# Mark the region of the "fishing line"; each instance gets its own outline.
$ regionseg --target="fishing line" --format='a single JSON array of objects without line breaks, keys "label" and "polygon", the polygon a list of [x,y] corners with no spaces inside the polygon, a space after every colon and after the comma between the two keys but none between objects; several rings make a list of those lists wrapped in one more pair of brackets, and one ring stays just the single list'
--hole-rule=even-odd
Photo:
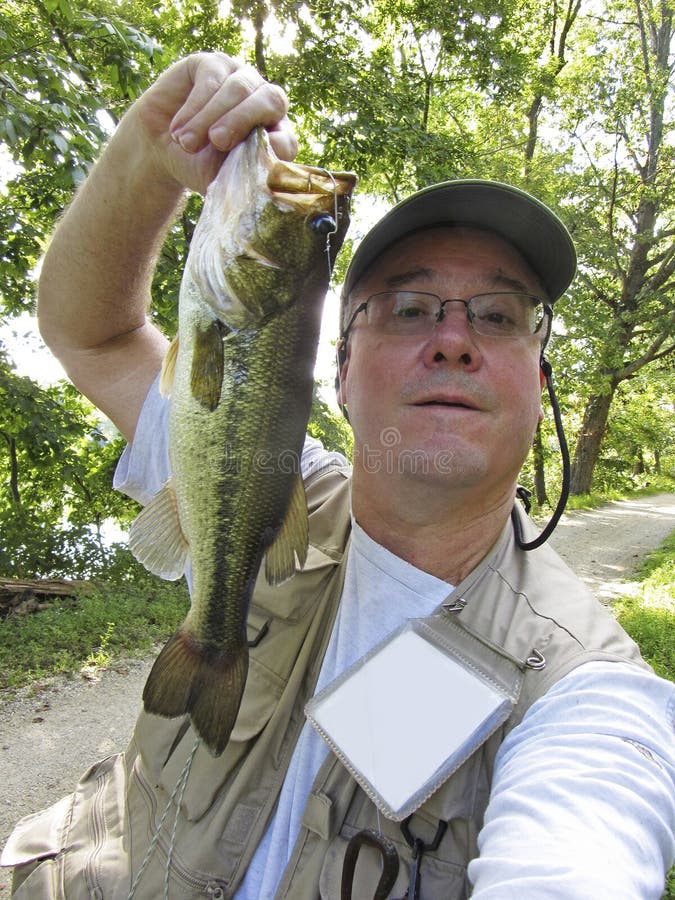
[{"label": "fishing line", "polygon": [[197,737],[179,780],[182,783],[176,801],[176,810],[169,847],[167,854],[167,860],[165,872],[164,895],[164,900],[168,900],[170,870],[176,839],[180,810],[185,790],[195,754],[202,740]]},{"label": "fishing line", "polygon": [[161,831],[175,798],[178,796],[175,818],[167,858],[167,864],[165,874],[164,897],[168,899],[168,879],[171,860],[174,848],[180,807],[189,775],[196,752],[202,740],[198,736],[195,743],[165,807],[164,811],[154,833],[138,872],[133,881],[126,900],[132,900],[134,894],[156,847],[160,839]]},{"label": "fishing line", "polygon": [[331,235],[336,234],[338,230],[338,188],[336,180],[332,172],[323,168],[322,171],[328,176],[332,183],[333,187],[334,215],[333,214],[334,228],[326,234],[326,249],[328,269],[328,278],[329,284],[332,277],[333,269],[330,254],[330,239]]}]

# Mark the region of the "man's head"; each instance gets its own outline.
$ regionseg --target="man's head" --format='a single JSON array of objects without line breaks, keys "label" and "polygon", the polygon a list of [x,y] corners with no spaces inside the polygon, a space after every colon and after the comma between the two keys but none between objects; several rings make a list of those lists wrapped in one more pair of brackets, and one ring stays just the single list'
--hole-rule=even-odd
[{"label": "man's head", "polygon": [[[546,295],[543,299],[552,304],[568,289],[576,270],[576,255],[573,243],[564,225],[550,209],[526,192],[499,182],[475,179],[450,181],[432,185],[406,198],[386,214],[364,237],[350,263],[342,290],[342,311],[353,289],[375,260],[392,244],[411,233],[442,225],[471,227],[493,232],[515,247],[538,277]],[[343,314],[340,321],[342,331],[346,322]]]},{"label": "man's head", "polygon": [[395,208],[365,237],[352,262],[346,280],[345,317],[353,318],[342,361],[340,400],[348,406],[355,433],[356,467],[366,470],[384,462],[400,474],[438,476],[447,483],[483,484],[508,491],[522,464],[539,417],[539,359],[549,324],[539,299],[554,302],[566,288],[574,274],[575,258],[571,241],[560,221],[537,201],[514,189],[488,182],[455,182],[422,191]]}]

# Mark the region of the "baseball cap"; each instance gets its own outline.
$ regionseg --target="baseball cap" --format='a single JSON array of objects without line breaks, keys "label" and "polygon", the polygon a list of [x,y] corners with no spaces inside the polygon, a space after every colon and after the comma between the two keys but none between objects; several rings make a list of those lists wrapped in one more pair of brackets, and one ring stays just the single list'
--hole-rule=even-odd
[{"label": "baseball cap", "polygon": [[547,292],[550,302],[554,303],[570,285],[576,272],[576,253],[571,237],[560,219],[543,203],[521,189],[496,181],[477,179],[447,181],[431,185],[411,195],[392,208],[362,239],[348,267],[342,291],[343,302],[366,270],[387,247],[409,233],[436,226],[451,225],[481,228],[496,233],[516,248],[539,278]]}]

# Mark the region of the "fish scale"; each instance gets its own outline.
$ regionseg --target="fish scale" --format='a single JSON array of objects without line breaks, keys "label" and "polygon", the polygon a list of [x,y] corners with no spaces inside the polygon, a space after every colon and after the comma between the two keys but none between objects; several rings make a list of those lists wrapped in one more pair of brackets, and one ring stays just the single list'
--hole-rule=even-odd
[{"label": "fish scale", "polygon": [[[169,450],[172,478],[131,525],[130,546],[137,558],[152,571],[168,579],[181,577],[189,554],[191,577],[191,607],[185,621],[163,648],[148,677],[143,696],[146,711],[165,716],[190,715],[193,727],[214,754],[221,754],[230,738],[244,689],[248,664],[246,620],[253,588],[263,557],[269,582],[282,583],[305,561],[308,539],[307,510],[300,473],[300,458],[312,401],[314,362],[330,268],[346,232],[355,176],[277,161],[262,130],[257,130],[227,158],[208,194],[194,234],[180,292],[178,338],[165,362],[164,385],[170,384]],[[325,262],[328,239],[331,262]],[[326,221],[334,225],[327,237]]]}]

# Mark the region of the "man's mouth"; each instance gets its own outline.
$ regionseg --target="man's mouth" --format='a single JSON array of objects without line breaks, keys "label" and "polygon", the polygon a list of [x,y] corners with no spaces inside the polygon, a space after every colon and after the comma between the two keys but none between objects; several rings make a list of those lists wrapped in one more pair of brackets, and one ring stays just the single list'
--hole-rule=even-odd
[{"label": "man's mouth", "polygon": [[477,407],[471,401],[457,398],[431,398],[425,400],[417,401],[412,405],[423,407],[431,407],[454,408],[472,410],[477,410]]}]

